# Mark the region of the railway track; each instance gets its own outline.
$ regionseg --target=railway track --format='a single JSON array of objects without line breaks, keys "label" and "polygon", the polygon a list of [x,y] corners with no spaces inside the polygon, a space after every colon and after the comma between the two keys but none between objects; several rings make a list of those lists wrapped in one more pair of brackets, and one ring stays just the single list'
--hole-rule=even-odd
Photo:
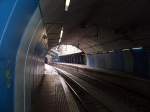
[{"label": "railway track", "polygon": [[70,89],[77,101],[77,103],[79,107],[80,109],[81,107],[81,111],[86,112],[113,112],[110,109],[101,102],[96,99],[96,98],[92,96],[88,90],[74,79],[69,76],[63,71],[59,69],[57,69],[58,73],[65,79],[66,83]]},{"label": "railway track", "polygon": [[142,97],[137,94],[135,94],[130,91],[125,90],[125,89],[100,80],[89,75],[78,72],[71,72],[72,74],[66,72],[60,69],[56,68],[60,75],[65,79],[67,84],[82,106],[86,112],[128,112],[149,112],[150,109],[148,105],[149,105],[150,102],[149,99],[146,99]]}]

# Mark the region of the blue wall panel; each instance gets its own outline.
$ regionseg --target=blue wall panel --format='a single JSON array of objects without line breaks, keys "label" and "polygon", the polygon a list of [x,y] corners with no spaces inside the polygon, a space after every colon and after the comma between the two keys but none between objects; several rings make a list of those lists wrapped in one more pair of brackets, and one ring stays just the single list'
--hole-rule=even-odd
[{"label": "blue wall panel", "polygon": [[14,93],[15,87],[14,89],[15,76],[16,56],[20,43],[21,40],[24,33],[25,29],[38,6],[37,0],[1,0],[0,3],[0,47],[0,111],[5,112],[13,112],[14,108]]}]

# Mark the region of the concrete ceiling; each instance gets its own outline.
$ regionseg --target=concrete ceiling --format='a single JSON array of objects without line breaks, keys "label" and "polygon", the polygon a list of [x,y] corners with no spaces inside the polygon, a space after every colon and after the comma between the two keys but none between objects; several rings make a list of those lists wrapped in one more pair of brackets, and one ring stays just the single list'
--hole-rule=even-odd
[{"label": "concrete ceiling", "polygon": [[150,0],[72,0],[68,12],[64,11],[65,4],[65,0],[41,0],[40,2],[41,10],[43,15],[43,19],[46,26],[49,40],[49,48],[57,45],[58,43],[60,31],[62,26],[64,27],[64,34],[62,40],[62,44],[69,44],[77,46],[86,53],[96,53],[108,50],[128,48],[143,46],[144,47],[149,47],[150,37]]}]

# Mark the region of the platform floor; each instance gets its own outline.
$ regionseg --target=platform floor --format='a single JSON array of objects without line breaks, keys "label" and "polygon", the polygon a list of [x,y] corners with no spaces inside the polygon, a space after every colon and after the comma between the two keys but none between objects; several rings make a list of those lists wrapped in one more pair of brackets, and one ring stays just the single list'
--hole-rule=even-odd
[{"label": "platform floor", "polygon": [[49,71],[46,71],[45,73],[45,77],[44,75],[43,80],[41,84],[37,90],[35,96],[33,96],[32,107],[32,112],[77,112],[79,111],[74,99],[67,86],[64,82],[64,81],[51,66],[46,65]]}]

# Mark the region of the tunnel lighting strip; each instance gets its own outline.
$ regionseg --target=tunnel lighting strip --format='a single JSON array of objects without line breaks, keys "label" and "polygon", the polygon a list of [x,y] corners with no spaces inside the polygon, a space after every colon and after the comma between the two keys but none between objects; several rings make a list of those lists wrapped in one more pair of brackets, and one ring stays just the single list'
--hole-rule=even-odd
[{"label": "tunnel lighting strip", "polygon": [[131,48],[134,50],[140,50],[144,48],[142,47],[139,47],[135,48]]},{"label": "tunnel lighting strip", "polygon": [[65,11],[69,11],[68,10],[70,4],[70,0],[66,0],[65,7]]}]

